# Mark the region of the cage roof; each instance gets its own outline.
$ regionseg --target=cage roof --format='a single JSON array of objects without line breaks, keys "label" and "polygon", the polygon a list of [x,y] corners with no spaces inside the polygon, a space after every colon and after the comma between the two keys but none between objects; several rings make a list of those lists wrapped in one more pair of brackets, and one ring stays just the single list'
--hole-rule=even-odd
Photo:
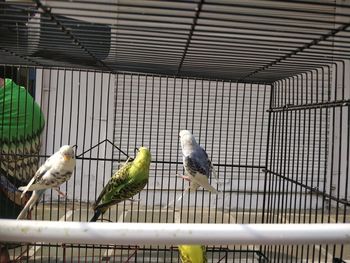
[{"label": "cage roof", "polygon": [[114,72],[125,71],[227,80],[246,82],[271,82],[338,62],[350,58],[350,3],[343,1],[339,5],[332,0],[308,1],[240,0],[235,1],[199,0],[190,1],[116,0],[94,1],[90,0],[30,1],[6,0],[0,3],[0,51],[1,63],[28,65],[100,69]]}]

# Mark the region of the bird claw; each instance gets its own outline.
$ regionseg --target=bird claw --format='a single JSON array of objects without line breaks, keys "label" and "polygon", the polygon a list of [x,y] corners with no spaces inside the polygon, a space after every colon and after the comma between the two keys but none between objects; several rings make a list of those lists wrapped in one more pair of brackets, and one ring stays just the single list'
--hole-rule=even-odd
[{"label": "bird claw", "polygon": [[67,198],[68,194],[67,196],[67,193],[65,193],[59,190],[59,188],[54,188],[58,193],[60,195],[63,197]]},{"label": "bird claw", "polygon": [[189,176],[182,175],[178,175],[178,174],[176,175],[187,181],[191,182],[191,180]]}]

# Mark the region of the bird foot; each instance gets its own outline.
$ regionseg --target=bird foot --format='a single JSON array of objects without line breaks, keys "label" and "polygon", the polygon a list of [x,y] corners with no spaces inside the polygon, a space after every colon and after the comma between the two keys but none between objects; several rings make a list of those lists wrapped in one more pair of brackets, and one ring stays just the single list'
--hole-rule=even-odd
[{"label": "bird foot", "polygon": [[68,194],[67,196],[67,193],[65,193],[59,190],[59,188],[54,188],[58,193],[60,195],[63,197],[67,198]]},{"label": "bird foot", "polygon": [[191,180],[189,176],[181,175],[176,175],[178,176],[185,180],[189,181],[190,183],[191,181]]}]

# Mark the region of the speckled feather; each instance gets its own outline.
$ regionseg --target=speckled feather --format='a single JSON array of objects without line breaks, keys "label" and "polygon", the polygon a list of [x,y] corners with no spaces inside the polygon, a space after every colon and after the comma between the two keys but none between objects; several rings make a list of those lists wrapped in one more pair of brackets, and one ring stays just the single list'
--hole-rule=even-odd
[{"label": "speckled feather", "polygon": [[[19,187],[19,190],[23,191],[22,196],[28,191],[40,190],[45,189],[54,188],[59,186],[63,183],[69,180],[75,167],[76,163],[74,149],[70,146],[64,145],[54,154],[49,158],[46,161],[38,170],[30,182],[25,186]],[[64,155],[69,155],[71,158],[68,160],[64,160]]]},{"label": "speckled feather", "polygon": [[131,198],[138,193],[145,187],[148,182],[149,174],[149,169],[151,158],[149,150],[145,147],[141,147],[134,161],[124,164],[111,178],[100,194],[93,206],[94,211],[94,215],[90,221],[93,222],[111,206],[123,201]]},{"label": "speckled feather", "polygon": [[21,197],[23,197],[27,191],[33,191],[32,195],[16,219],[24,219],[34,206],[40,200],[46,189],[59,187],[63,183],[69,180],[75,167],[76,162],[75,158],[75,154],[73,148],[68,145],[64,145],[54,154],[49,158],[46,161],[38,170],[34,176],[29,183],[25,186],[19,187],[19,190],[23,191]]},{"label": "speckled feather", "polygon": [[97,201],[101,200],[100,204],[96,205],[94,209],[100,209],[104,212],[111,206],[123,201],[132,197],[142,190],[146,185],[148,181],[148,174],[145,173],[142,177],[140,176],[129,174],[130,167],[132,166],[132,162],[128,162],[115,173],[110,180],[101,193]]},{"label": "speckled feather", "polygon": [[184,158],[184,166],[187,172],[193,176],[195,176],[197,172],[206,175],[208,178],[212,170],[212,166],[211,162],[208,157],[207,153],[205,151],[201,146],[200,148],[202,154],[206,156],[206,159],[202,159],[198,158],[198,154],[196,155],[192,153],[188,156]]}]

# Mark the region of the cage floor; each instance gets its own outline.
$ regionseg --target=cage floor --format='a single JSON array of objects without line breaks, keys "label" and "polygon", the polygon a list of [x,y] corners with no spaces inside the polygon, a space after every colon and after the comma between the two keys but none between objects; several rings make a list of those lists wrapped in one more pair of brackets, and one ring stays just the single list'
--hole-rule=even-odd
[{"label": "cage floor", "polygon": [[[78,245],[46,244],[37,243],[36,245],[25,245],[9,250],[12,260],[26,260],[30,262],[79,262],[83,260],[87,262],[160,262],[178,262],[178,255],[176,247],[156,246],[149,245],[137,247],[123,246]],[[172,208],[162,208],[146,209],[132,203],[128,203],[113,208],[103,216],[103,220],[114,222],[159,222],[222,223],[260,223],[262,219],[262,212],[239,212],[219,211],[212,208],[201,208],[185,207],[181,210]],[[274,247],[244,246],[209,247],[207,252],[208,262],[219,262],[225,258],[230,261],[241,262],[265,262],[263,255],[271,262],[278,260],[285,262],[307,261],[314,262],[321,258],[321,262],[332,262],[334,250],[340,251],[341,246],[327,246],[311,245],[309,246],[278,246]],[[40,220],[79,221],[86,222],[92,215],[92,211],[86,203],[79,206],[72,202],[66,203],[62,202],[49,205],[39,205],[33,212],[33,218]],[[313,211],[309,213],[304,212],[299,214],[266,215],[278,222],[288,223],[292,220],[299,222],[322,222],[321,211]],[[329,212],[323,220],[328,220],[328,214],[330,222],[342,222],[343,217]],[[350,261],[350,245],[344,245],[343,250],[343,259]],[[64,205],[66,213],[61,212]]]}]

